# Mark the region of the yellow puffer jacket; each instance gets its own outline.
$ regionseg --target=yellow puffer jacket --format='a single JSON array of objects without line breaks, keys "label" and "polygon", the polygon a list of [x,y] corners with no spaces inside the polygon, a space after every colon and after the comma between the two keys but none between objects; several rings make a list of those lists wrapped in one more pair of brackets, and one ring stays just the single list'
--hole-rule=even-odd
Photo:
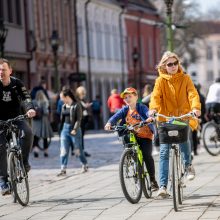
[{"label": "yellow puffer jacket", "polygon": [[[154,89],[150,99],[149,109],[155,109],[159,113],[169,116],[179,116],[188,113],[194,109],[201,110],[201,105],[199,96],[197,91],[189,75],[185,74],[181,71],[175,74],[171,75],[164,73],[159,71],[159,76],[156,80]],[[189,123],[192,130],[197,129],[198,121],[192,118]],[[164,121],[165,119],[159,118],[160,121]]]}]

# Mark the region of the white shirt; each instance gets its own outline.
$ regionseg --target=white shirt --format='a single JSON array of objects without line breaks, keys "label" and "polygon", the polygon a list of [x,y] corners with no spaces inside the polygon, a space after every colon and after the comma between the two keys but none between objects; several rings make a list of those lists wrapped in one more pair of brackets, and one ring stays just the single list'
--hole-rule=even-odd
[{"label": "white shirt", "polygon": [[210,86],[206,100],[206,104],[209,103],[220,103],[220,83],[218,82],[216,83],[215,83]]}]

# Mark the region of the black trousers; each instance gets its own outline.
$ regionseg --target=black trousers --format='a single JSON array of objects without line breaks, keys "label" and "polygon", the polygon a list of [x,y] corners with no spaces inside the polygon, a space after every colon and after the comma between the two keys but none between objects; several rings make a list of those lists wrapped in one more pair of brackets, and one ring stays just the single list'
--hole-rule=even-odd
[{"label": "black trousers", "polygon": [[[17,123],[18,128],[24,132],[24,136],[20,139],[21,149],[22,147],[23,160],[24,164],[28,164],[28,162],[30,150],[32,146],[33,140],[33,136],[31,128],[28,123],[29,122],[24,121],[15,122]],[[3,145],[0,146],[0,182],[2,181],[6,181],[7,179],[7,155],[6,148],[3,143]]]},{"label": "black trousers", "polygon": [[140,146],[141,150],[142,150],[143,158],[147,168],[151,181],[154,180],[155,180],[155,167],[154,160],[152,154],[152,140],[145,138],[137,138],[137,141]]}]

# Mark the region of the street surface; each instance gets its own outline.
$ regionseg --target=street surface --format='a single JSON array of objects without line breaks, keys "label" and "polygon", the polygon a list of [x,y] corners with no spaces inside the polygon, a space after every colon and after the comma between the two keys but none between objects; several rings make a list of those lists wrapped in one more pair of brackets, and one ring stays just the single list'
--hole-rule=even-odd
[{"label": "street surface", "polygon": [[[32,169],[29,174],[30,186],[30,202],[27,207],[23,207],[18,204],[13,204],[11,196],[0,197],[0,219],[3,220],[90,220],[159,220],[161,219],[166,220],[191,220],[220,219],[220,156],[216,157],[209,156],[203,149],[200,149],[200,154],[194,158],[194,164],[196,171],[196,177],[194,181],[186,183],[187,187],[184,190],[184,201],[180,212],[174,212],[171,198],[165,199],[156,198],[156,192],[151,199],[147,199],[143,196],[138,204],[130,204],[124,197],[120,187],[118,171],[118,163],[123,149],[114,133],[97,132],[90,132],[85,136],[86,146],[86,151],[92,154],[92,157],[88,158],[89,167],[89,172],[81,174],[81,166],[79,160],[74,156],[70,156],[68,169],[66,177],[57,177],[56,174],[59,173],[59,146],[58,137],[54,137],[49,150],[49,157],[44,159],[42,151],[39,158],[30,158]],[[158,155],[155,154],[156,170],[158,170]]]}]

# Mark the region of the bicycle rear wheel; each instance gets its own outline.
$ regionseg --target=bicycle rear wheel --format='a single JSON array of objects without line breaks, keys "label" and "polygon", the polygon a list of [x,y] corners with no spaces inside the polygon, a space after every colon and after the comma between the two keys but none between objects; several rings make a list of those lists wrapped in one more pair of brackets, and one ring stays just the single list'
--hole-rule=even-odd
[{"label": "bicycle rear wheel", "polygon": [[149,174],[146,167],[145,163],[143,161],[142,172],[142,185],[144,196],[147,198],[151,198],[152,194],[151,187],[151,183]]},{"label": "bicycle rear wheel", "polygon": [[141,171],[141,167],[138,160],[136,153],[131,149],[125,149],[121,157],[120,161],[119,170],[119,174],[121,186],[126,199],[131,203],[133,204],[138,203],[140,199],[142,194],[142,190]]},{"label": "bicycle rear wheel", "polygon": [[212,121],[206,123],[203,128],[203,143],[206,150],[210,155],[215,156],[219,155],[220,153],[220,128],[217,124]]},{"label": "bicycle rear wheel", "polygon": [[25,171],[24,166],[22,160],[23,159],[14,152],[10,152],[9,157],[9,178],[10,176],[11,185],[15,198],[22,206],[26,206],[28,204],[29,200],[29,188],[28,177]]},{"label": "bicycle rear wheel", "polygon": [[179,183],[178,176],[178,159],[176,149],[171,149],[171,169],[172,175],[171,173],[172,182],[171,180],[172,188],[173,200],[174,210],[177,211],[178,211],[179,205],[179,196],[178,181]]}]

